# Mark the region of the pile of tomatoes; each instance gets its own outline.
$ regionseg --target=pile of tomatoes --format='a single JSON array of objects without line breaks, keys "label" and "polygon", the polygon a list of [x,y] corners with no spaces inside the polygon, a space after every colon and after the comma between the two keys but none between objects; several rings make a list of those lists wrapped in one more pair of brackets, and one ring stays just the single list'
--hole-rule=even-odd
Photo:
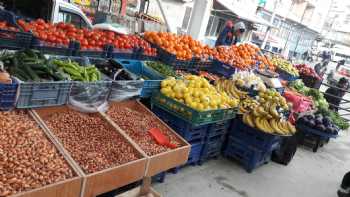
[{"label": "pile of tomatoes", "polygon": [[27,32],[31,31],[34,35],[42,41],[49,45],[60,46],[68,46],[70,41],[78,41],[80,44],[82,50],[102,50],[105,45],[113,45],[115,49],[132,50],[136,48],[142,48],[145,55],[156,56],[156,49],[152,48],[149,43],[143,40],[139,37],[135,35],[119,35],[114,32],[95,29],[91,30],[86,28],[77,28],[71,24],[66,24],[62,22],[55,24],[45,22],[43,19],[38,19],[28,23],[23,20],[18,20],[17,23]]},{"label": "pile of tomatoes", "polygon": [[196,58],[200,58],[206,60],[213,55],[213,49],[206,45],[204,45],[198,41],[193,39],[190,35],[176,35],[172,33],[164,32],[145,32],[144,35],[145,39],[152,43],[157,45],[171,54],[176,55],[177,59],[182,60],[190,60],[195,57]]},{"label": "pile of tomatoes", "polygon": [[16,32],[19,32],[19,29],[15,27],[14,27],[10,24],[5,21],[0,21],[0,29],[5,30]]}]

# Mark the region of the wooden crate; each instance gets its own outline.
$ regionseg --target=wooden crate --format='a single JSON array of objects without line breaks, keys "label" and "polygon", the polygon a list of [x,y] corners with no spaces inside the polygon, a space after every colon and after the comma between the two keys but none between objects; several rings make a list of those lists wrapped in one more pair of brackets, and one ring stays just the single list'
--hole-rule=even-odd
[{"label": "wooden crate", "polygon": [[[70,159],[66,157],[66,156],[59,146],[52,140],[51,136],[48,135],[45,130],[40,123],[39,125],[45,134],[48,139],[55,147],[64,158],[67,162],[68,164],[73,170],[76,176],[76,177],[48,185],[47,185],[43,187],[28,191],[22,192],[11,196],[14,197],[68,197],[78,197],[80,196],[83,180],[83,179],[77,168],[74,165]],[[32,116],[32,118],[36,120],[36,119],[30,111],[28,111],[28,114]]]},{"label": "wooden crate", "polygon": [[[65,153],[73,160],[74,164],[79,170],[83,175],[83,186],[82,190],[81,197],[94,197],[98,195],[126,185],[137,181],[142,179],[144,175],[146,169],[147,159],[144,154],[140,152],[135,148],[136,152],[140,154],[139,155],[140,159],[132,161],[123,165],[117,166],[90,174],[86,174],[78,164],[78,163],[74,161],[69,152],[65,149]],[[58,138],[54,134],[47,126],[45,122],[51,113],[58,112],[64,112],[70,109],[65,106],[58,107],[54,107],[42,109],[38,109],[33,112],[43,125],[45,129],[64,150],[63,146]],[[122,134],[121,136],[127,141],[128,141]],[[102,119],[104,117],[100,116]],[[114,131],[118,132],[117,130]]]},{"label": "wooden crate", "polygon": [[[148,161],[145,177],[150,177],[155,175],[159,173],[181,165],[187,162],[191,146],[179,135],[174,131],[147,108],[143,104],[138,101],[130,100],[131,101],[115,102],[110,103],[110,105],[122,104],[122,105],[142,112],[149,115],[149,116],[153,116],[157,118],[159,122],[169,129],[172,134],[177,137],[180,142],[182,146],[172,150],[151,156],[147,156],[149,160]],[[138,150],[142,151],[144,155],[148,155],[137,145],[137,143],[130,138],[125,131],[118,126],[106,113],[100,112],[117,130],[128,139],[129,139]]]}]

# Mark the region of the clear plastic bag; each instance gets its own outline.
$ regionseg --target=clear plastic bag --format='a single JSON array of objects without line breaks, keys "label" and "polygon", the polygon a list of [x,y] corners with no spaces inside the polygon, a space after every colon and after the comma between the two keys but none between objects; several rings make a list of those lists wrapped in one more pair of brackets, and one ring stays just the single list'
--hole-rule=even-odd
[{"label": "clear plastic bag", "polygon": [[139,97],[141,93],[144,83],[144,81],[142,80],[127,80],[125,81],[113,81],[111,91],[111,93],[109,97],[109,100],[114,101],[120,101],[130,99],[135,97]]},{"label": "clear plastic bag", "polygon": [[110,94],[111,89],[112,81],[101,81],[97,82],[93,82],[87,83],[75,82],[73,83],[69,99],[69,105],[75,109],[82,112],[91,113],[99,111],[97,110],[99,109],[103,111],[102,109],[107,107],[107,101]]}]

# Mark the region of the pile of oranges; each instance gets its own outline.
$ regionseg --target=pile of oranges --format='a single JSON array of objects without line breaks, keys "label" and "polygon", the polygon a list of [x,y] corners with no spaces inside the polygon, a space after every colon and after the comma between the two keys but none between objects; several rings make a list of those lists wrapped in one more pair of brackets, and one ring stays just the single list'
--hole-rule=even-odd
[{"label": "pile of oranges", "polygon": [[258,62],[259,66],[258,64],[259,69],[263,69],[268,68],[271,70],[275,70],[275,66],[264,56],[260,54],[260,49],[257,47],[253,45],[249,44],[245,43],[247,44],[242,44],[238,46],[234,45],[227,47],[216,47],[215,51],[213,56],[218,60],[225,63],[238,68],[242,70],[246,70],[254,68]]},{"label": "pile of oranges", "polygon": [[193,58],[198,58],[204,61],[210,59],[216,59],[231,66],[236,67],[242,70],[246,70],[254,68],[258,64],[259,69],[263,69],[267,68],[271,70],[275,70],[275,67],[265,56],[261,55],[259,48],[253,45],[245,43],[238,46],[234,45],[230,46],[211,48],[194,39],[188,35],[176,35],[172,33],[164,32],[144,32],[144,38],[150,42],[157,45],[168,52],[176,56],[177,59],[182,60],[190,60]]},{"label": "pile of oranges", "polygon": [[195,57],[195,58],[199,58],[203,60],[207,60],[211,56],[213,55],[214,50],[208,46],[203,44],[198,41],[193,39],[190,35],[176,35],[172,33],[164,32],[145,32],[144,35],[145,39],[152,43],[157,45],[171,54],[176,55],[177,59],[182,60],[190,60]]}]

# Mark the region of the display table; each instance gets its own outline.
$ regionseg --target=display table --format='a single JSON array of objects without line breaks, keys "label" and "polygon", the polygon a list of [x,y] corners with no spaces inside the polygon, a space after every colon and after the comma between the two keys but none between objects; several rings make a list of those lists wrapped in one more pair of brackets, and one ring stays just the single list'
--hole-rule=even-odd
[{"label": "display table", "polygon": [[324,144],[329,142],[330,138],[336,138],[338,135],[322,132],[304,125],[297,125],[298,134],[298,138],[299,144],[305,145],[313,149],[313,152],[317,152],[317,151],[319,147],[323,147]]}]

